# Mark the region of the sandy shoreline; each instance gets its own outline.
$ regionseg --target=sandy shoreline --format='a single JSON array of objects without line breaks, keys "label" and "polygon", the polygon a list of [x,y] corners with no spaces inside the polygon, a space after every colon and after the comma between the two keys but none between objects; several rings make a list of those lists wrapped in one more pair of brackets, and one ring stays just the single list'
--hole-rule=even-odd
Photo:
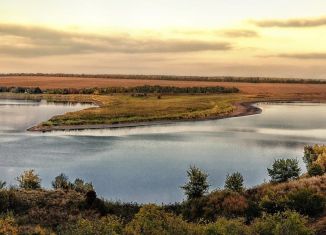
[{"label": "sandy shoreline", "polygon": [[233,112],[221,114],[214,117],[203,118],[195,119],[168,120],[147,121],[141,122],[126,123],[108,124],[83,125],[61,126],[34,126],[27,129],[27,131],[36,132],[66,131],[87,130],[109,129],[141,127],[146,126],[163,125],[172,124],[180,122],[189,122],[211,120],[215,120],[236,117],[247,116],[261,113],[263,111],[259,108],[252,105],[260,102],[258,101],[253,102],[238,102],[234,104],[236,108]]}]

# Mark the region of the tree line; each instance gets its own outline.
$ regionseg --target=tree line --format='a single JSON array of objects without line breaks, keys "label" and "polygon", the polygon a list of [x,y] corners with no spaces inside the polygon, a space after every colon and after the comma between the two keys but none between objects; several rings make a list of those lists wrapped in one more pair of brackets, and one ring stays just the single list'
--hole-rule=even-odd
[{"label": "tree line", "polygon": [[96,88],[86,88],[78,89],[74,88],[54,89],[42,89],[38,87],[33,88],[25,87],[0,87],[0,92],[22,93],[35,94],[43,94],[41,93],[50,94],[91,94],[102,95],[118,93],[124,93],[145,94],[149,93],[166,94],[210,94],[233,93],[238,93],[239,89],[235,87],[224,87],[220,86],[204,87],[186,87],[164,86],[154,85],[156,86],[143,85],[145,86],[127,87],[118,87]]}]

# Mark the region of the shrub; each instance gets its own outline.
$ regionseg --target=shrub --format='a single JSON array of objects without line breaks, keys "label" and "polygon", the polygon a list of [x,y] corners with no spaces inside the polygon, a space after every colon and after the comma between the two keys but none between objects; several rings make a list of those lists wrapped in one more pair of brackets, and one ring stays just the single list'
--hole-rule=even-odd
[{"label": "shrub", "polygon": [[325,171],[326,167],[326,152],[325,152],[321,154],[320,154],[317,159],[315,163],[321,166],[324,171]]},{"label": "shrub", "polygon": [[271,182],[283,182],[287,181],[291,179],[295,179],[299,177],[300,171],[299,164],[297,159],[277,159],[279,160],[275,160],[273,164],[271,169],[268,168],[268,173],[271,178]]},{"label": "shrub", "polygon": [[84,180],[77,178],[74,182],[72,186],[73,189],[78,192],[85,193],[90,192],[88,191],[94,190],[94,188],[91,182],[87,183],[89,182],[84,182]]},{"label": "shrub", "polygon": [[236,216],[243,215],[247,208],[248,208],[248,204],[246,198],[243,196],[239,194],[231,194],[224,198],[222,205],[223,211],[224,214],[228,216]]},{"label": "shrub", "polygon": [[170,213],[165,212],[157,206],[153,205],[146,205],[140,209],[139,213],[137,213],[132,221],[127,225],[125,230],[125,234],[130,235],[140,235],[138,234],[147,235],[165,235],[174,234],[183,235],[194,234],[198,234],[196,226],[192,224],[186,222],[180,217],[174,215]]},{"label": "shrub", "polygon": [[18,184],[19,182],[19,187],[20,187],[24,189],[37,189],[41,188],[41,184],[40,186],[41,181],[40,177],[37,174],[36,175],[34,170],[26,170],[28,171],[24,171],[19,177],[17,177]]},{"label": "shrub", "polygon": [[0,218],[0,234],[7,235],[14,235],[18,234],[18,228],[15,221],[13,216],[11,215],[7,215],[5,216]]},{"label": "shrub", "polygon": [[52,187],[55,189],[62,189],[66,190],[70,188],[71,187],[70,183],[71,184],[68,180],[68,178],[65,174],[61,173],[60,175],[56,176],[54,181],[52,181]]},{"label": "shrub", "polygon": [[97,196],[96,192],[93,190],[91,190],[87,192],[86,195],[86,204],[89,206],[91,206],[94,202],[96,200]]},{"label": "shrub", "polygon": [[243,235],[250,234],[249,228],[248,226],[244,224],[243,220],[239,219],[235,219],[229,220],[225,218],[219,218],[215,223],[207,225],[205,231],[205,235]]},{"label": "shrub", "polygon": [[272,215],[266,214],[261,218],[256,219],[252,225],[251,234],[268,235],[310,235],[314,234],[312,230],[306,226],[307,222],[306,218],[295,212],[290,211],[286,211],[281,213],[276,213]]},{"label": "shrub", "polygon": [[244,190],[243,182],[244,182],[243,176],[238,172],[236,172],[230,175],[228,173],[227,177],[226,175],[225,188],[230,190],[233,191],[240,192]]},{"label": "shrub", "polygon": [[[303,159],[306,164],[306,166],[308,170],[308,172],[313,165],[313,164],[317,164],[318,165],[322,168],[323,172],[324,173],[325,173],[326,167],[326,146],[324,145],[315,145],[313,146],[305,146]],[[320,168],[316,169],[316,165],[315,167],[315,169],[320,175]]]},{"label": "shrub", "polygon": [[77,235],[75,234],[82,235],[118,235],[123,234],[123,228],[122,221],[118,218],[114,216],[109,216],[107,217],[103,217],[100,219],[94,220],[80,219],[75,223],[70,225],[65,229],[66,228],[61,228],[59,234],[72,235]]},{"label": "shrub", "polygon": [[189,201],[190,200],[196,198],[202,197],[204,194],[208,192],[209,185],[207,181],[208,175],[200,170],[200,169],[194,166],[190,166],[190,168],[187,172],[188,177],[188,181],[185,185],[181,187],[185,192],[186,195]]},{"label": "shrub", "polygon": [[281,196],[276,194],[273,192],[268,192],[267,194],[263,196],[260,202],[260,205],[262,209],[268,213],[274,213],[281,212],[285,210],[286,210],[288,203],[288,198],[284,195]]},{"label": "shrub", "polygon": [[308,172],[309,176],[319,176],[324,174],[324,170],[321,165],[320,165],[316,163],[312,163],[310,167],[308,168]]},{"label": "shrub", "polygon": [[323,212],[323,211],[325,207],[325,197],[319,194],[314,192],[310,189],[309,189],[303,188],[305,189],[301,189],[294,192],[289,193],[288,197],[289,201],[289,207],[301,213],[306,215],[313,216]]}]

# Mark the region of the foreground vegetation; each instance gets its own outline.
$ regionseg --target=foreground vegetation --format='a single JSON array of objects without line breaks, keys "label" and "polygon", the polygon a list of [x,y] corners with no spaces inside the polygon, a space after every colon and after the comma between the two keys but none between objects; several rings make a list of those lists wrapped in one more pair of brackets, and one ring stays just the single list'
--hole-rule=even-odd
[{"label": "foreground vegetation", "polygon": [[305,147],[304,157],[308,170],[312,164],[320,166],[322,170],[317,176],[307,174],[301,175],[296,159],[285,160],[281,159],[276,160],[268,170],[272,181],[246,190],[241,173],[237,172],[227,175],[224,189],[209,191],[208,175],[197,167],[191,166],[187,173],[188,181],[181,187],[185,192],[186,200],[180,203],[159,206],[151,204],[141,205],[134,203],[127,203],[113,202],[98,198],[92,184],[77,178],[72,182],[63,174],[58,175],[52,182],[53,190],[46,190],[41,188],[41,178],[32,170],[25,171],[17,178],[18,186],[6,188],[5,182],[0,182],[0,210],[2,214],[0,220],[0,234],[132,234],[154,235],[158,234],[239,235],[253,234],[262,235],[295,235],[326,234],[326,189],[325,160],[326,146],[316,146]]}]

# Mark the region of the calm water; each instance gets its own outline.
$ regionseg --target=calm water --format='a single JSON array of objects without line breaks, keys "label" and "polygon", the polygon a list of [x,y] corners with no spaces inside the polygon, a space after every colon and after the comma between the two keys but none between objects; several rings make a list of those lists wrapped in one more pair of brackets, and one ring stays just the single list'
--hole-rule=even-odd
[{"label": "calm water", "polygon": [[28,101],[0,100],[0,179],[5,180],[11,184],[15,184],[14,178],[24,170],[33,168],[41,175],[43,186],[50,187],[51,180],[60,173],[64,172],[72,179],[79,177],[93,182],[99,195],[113,200],[161,203],[179,201],[183,200],[183,194],[179,188],[185,181],[186,171],[190,164],[194,164],[208,172],[211,189],[223,186],[225,176],[228,172],[239,171],[244,175],[246,185],[251,186],[261,183],[264,179],[269,180],[265,169],[272,163],[274,158],[287,157],[295,157],[299,159],[303,168],[302,157],[303,145],[311,143],[326,143],[326,104],[258,104],[263,110],[262,114],[251,116],[212,121],[179,123],[172,125],[145,127],[128,129],[79,131],[80,132],[28,133],[23,130],[55,115],[88,107],[80,104],[76,105],[50,104],[43,101],[39,103]]}]

